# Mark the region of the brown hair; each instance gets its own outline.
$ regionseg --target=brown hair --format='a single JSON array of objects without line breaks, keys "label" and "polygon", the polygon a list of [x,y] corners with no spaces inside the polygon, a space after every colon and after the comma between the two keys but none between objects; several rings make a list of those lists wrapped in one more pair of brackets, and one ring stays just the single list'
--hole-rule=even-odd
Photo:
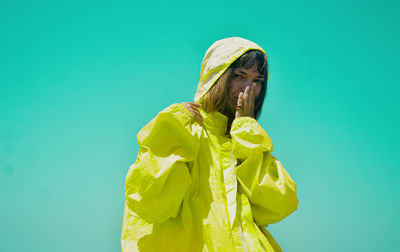
[{"label": "brown hair", "polygon": [[235,111],[228,111],[231,107],[228,97],[229,88],[230,83],[233,77],[234,69],[236,68],[243,67],[247,69],[251,68],[257,61],[258,65],[258,72],[264,76],[264,82],[263,80],[261,91],[255,102],[254,111],[254,118],[257,119],[259,118],[264,101],[266,93],[268,77],[268,67],[267,60],[263,52],[256,50],[249,50],[232,63],[229,67],[218,79],[215,83],[206,94],[203,99],[201,103],[203,108],[206,112],[218,111],[231,117],[234,116]]}]

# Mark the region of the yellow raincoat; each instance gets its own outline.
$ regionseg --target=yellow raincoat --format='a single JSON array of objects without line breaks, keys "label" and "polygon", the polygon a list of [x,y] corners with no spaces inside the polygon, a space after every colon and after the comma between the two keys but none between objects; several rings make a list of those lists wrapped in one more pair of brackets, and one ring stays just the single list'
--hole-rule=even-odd
[{"label": "yellow raincoat", "polygon": [[[163,110],[138,133],[139,153],[135,162],[130,168],[126,178],[126,197],[121,242],[123,252],[142,251],[282,251],[265,227],[269,224],[280,221],[297,209],[296,184],[278,160],[272,154],[272,143],[270,137],[254,118],[246,117],[237,118],[233,121],[229,137],[225,135],[228,118],[220,112],[207,113],[200,109],[203,118],[204,128],[195,122],[191,113],[182,104],[173,104]],[[216,41],[207,51],[201,67],[201,77],[195,98],[196,103],[200,101],[215,82],[236,59],[250,49],[264,50],[253,42],[236,37]]]}]

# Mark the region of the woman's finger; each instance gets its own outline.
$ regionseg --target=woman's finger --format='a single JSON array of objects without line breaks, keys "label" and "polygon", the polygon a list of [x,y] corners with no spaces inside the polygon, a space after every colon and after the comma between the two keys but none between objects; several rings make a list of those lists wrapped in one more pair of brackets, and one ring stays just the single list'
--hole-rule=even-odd
[{"label": "woman's finger", "polygon": [[203,120],[203,118],[199,111],[195,111],[195,115],[201,120]]},{"label": "woman's finger", "polygon": [[203,121],[203,118],[200,112],[197,108],[193,108],[193,113],[196,118],[196,121],[197,119],[199,123]]},{"label": "woman's finger", "polygon": [[201,106],[202,105],[191,102],[182,102],[181,104],[191,113],[195,120],[197,122],[202,126],[204,127],[203,120],[203,118],[199,110],[197,109],[201,107]]},{"label": "woman's finger", "polygon": [[235,118],[241,117],[242,116],[243,108],[243,97],[244,93],[242,92],[240,92],[238,98],[236,109]]},{"label": "woman's finger", "polygon": [[182,102],[181,105],[183,105],[187,110],[188,108],[188,111],[190,106],[188,102]]},{"label": "woman's finger", "polygon": [[249,115],[252,117],[254,117],[254,111],[255,95],[255,90],[256,86],[255,83],[252,83],[250,90],[249,101],[249,106],[248,104],[249,111]]},{"label": "woman's finger", "polygon": [[241,108],[238,110],[243,111],[244,102],[243,98],[244,94],[244,92],[240,92],[238,99],[237,105]]},{"label": "woman's finger", "polygon": [[190,102],[187,104],[194,109],[197,109],[201,107],[201,104]]},{"label": "woman's finger", "polygon": [[195,116],[195,121],[199,123],[202,127],[204,127],[203,120],[202,116],[197,114]]},{"label": "woman's finger", "polygon": [[194,116],[196,121],[200,123],[201,121],[202,123],[202,118],[197,115]]},{"label": "woman's finger", "polygon": [[201,115],[199,110],[196,108],[191,109],[193,110],[193,112],[199,115]]},{"label": "woman's finger", "polygon": [[247,86],[244,93],[243,98],[243,112],[242,116],[247,115],[248,115],[248,109],[249,101],[248,103],[249,93],[249,86]]},{"label": "woman's finger", "polygon": [[182,103],[190,113],[194,116],[195,116],[196,112],[197,109],[190,104],[191,103],[186,102],[184,103]]}]

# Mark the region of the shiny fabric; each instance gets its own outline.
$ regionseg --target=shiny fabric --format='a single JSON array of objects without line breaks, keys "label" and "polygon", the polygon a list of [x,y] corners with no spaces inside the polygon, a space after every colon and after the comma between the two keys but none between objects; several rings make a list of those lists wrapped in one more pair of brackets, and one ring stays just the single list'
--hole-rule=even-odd
[{"label": "shiny fabric", "polygon": [[[236,118],[232,124],[230,135],[225,135],[229,118],[219,112],[207,113],[200,109],[203,118],[204,128],[195,122],[191,113],[182,104],[172,104],[163,110],[138,133],[139,153],[135,162],[130,168],[126,177],[126,197],[121,242],[123,252],[140,251],[281,251],[280,247],[265,227],[281,220],[297,209],[296,185],[281,163],[272,154],[272,140],[255,119],[248,117]],[[241,51],[242,55],[249,48],[251,43],[245,42]],[[231,42],[221,42],[225,47],[233,46]],[[231,54],[230,51],[225,57],[225,61]],[[233,38],[239,42],[245,39]],[[232,63],[237,57],[230,58]],[[218,75],[224,73],[219,70]]]}]

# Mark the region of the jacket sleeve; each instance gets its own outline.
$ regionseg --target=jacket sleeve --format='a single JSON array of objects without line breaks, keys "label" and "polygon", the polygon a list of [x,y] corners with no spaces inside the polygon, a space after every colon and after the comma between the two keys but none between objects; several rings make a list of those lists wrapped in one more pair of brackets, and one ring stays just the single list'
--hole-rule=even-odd
[{"label": "jacket sleeve", "polygon": [[298,202],[296,194],[296,184],[282,165],[270,152],[272,152],[272,141],[268,135],[255,119],[248,117],[241,117],[235,119],[232,124],[231,133],[233,145],[233,152],[239,163],[235,171],[240,187],[248,198],[251,204],[252,213],[254,219],[258,225],[266,225],[280,221],[296,210],[298,206]]},{"label": "jacket sleeve", "polygon": [[139,152],[136,160],[129,170],[125,182],[126,196],[128,207],[139,216],[146,221],[152,223],[161,223],[171,217],[175,217],[178,213],[184,196],[191,182],[190,171],[186,163],[194,160],[198,150],[198,139],[192,129],[193,118],[189,111],[181,104],[173,104],[162,111],[143,128],[138,133],[137,138],[139,145]]}]

